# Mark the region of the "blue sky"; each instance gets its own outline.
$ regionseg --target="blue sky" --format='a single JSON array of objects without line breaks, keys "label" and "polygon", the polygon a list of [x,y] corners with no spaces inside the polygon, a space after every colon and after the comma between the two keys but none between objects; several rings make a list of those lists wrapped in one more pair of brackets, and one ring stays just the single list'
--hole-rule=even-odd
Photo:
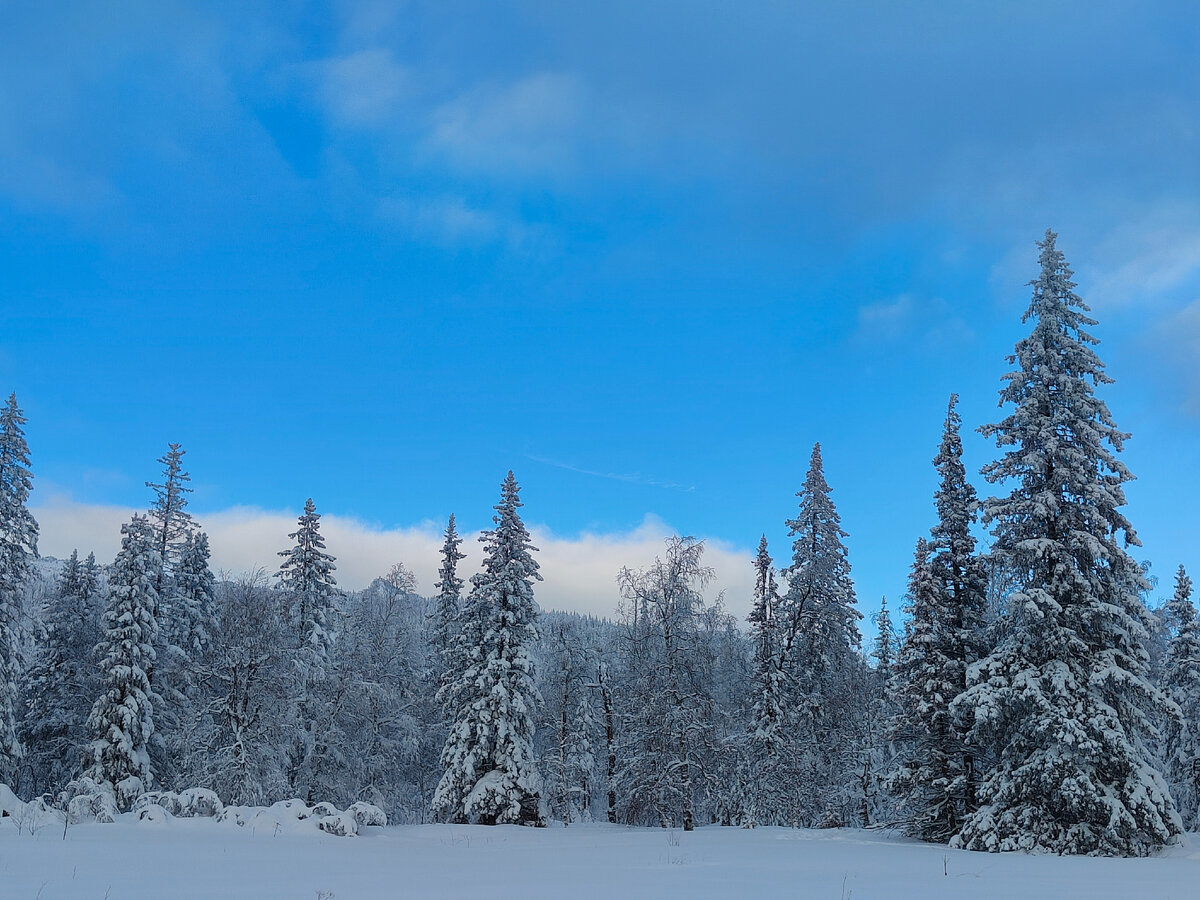
[{"label": "blue sky", "polygon": [[[1200,394],[1200,16],[1191,4],[787,3],[15,3],[7,6],[0,57],[0,388],[16,390],[28,417],[39,505],[60,511],[42,522],[46,553],[92,537],[99,551],[116,547],[112,522],[87,513],[141,506],[168,440],[187,447],[197,513],[297,512],[306,497],[366,533],[430,533],[452,511],[467,530],[486,527],[504,472],[513,467],[539,533],[582,555],[603,546],[603,565],[636,564],[668,528],[711,539],[736,612],[749,579],[732,572],[765,531],[780,558],[813,441],[821,441],[865,611],[901,594],[915,541],[932,523],[933,458],[949,392],[958,391],[967,430],[1001,415],[995,403],[1036,269],[1036,238],[1053,226],[1099,323],[1100,353],[1117,383],[1104,392],[1119,425],[1129,431],[1129,513],[1163,582],[1180,562],[1199,568]],[[975,471],[995,449],[969,432],[967,460]],[[286,536],[261,534],[261,563]],[[557,586],[547,605],[571,605],[571,588]],[[436,561],[403,559],[421,575]],[[590,596],[616,596],[609,580]]]}]

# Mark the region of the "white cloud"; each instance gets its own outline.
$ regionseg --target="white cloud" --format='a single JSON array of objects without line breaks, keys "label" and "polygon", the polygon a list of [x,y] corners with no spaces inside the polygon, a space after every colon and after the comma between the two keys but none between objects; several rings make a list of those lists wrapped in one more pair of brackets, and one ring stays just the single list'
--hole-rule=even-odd
[{"label": "white cloud", "polygon": [[432,198],[392,196],[381,199],[377,206],[378,215],[386,221],[398,225],[418,237],[449,245],[461,243],[486,243],[499,238],[504,230],[498,218],[490,212],[472,207],[461,197],[451,196]]},{"label": "white cloud", "polygon": [[1149,301],[1168,300],[1200,275],[1200,210],[1173,207],[1150,209],[1142,216],[1111,231],[1089,248],[1082,261],[1092,282],[1080,288],[1089,303],[1114,308],[1136,305]]},{"label": "white cloud", "polygon": [[345,56],[326,60],[321,64],[320,97],[325,108],[336,124],[362,127],[379,126],[394,118],[408,91],[409,75],[405,67],[396,61],[389,50],[378,48],[357,51]]},{"label": "white cloud", "polygon": [[[663,522],[649,515],[638,528],[622,533],[584,533],[577,536],[560,536],[541,526],[529,526],[544,580],[535,590],[541,607],[612,617],[618,601],[616,578],[622,566],[638,569],[663,552],[665,538],[674,532]],[[382,528],[354,518],[325,514],[321,521],[328,549],[337,559],[339,585],[352,590],[363,587],[401,561],[417,576],[420,591],[433,593],[442,541],[440,523],[424,523],[408,527]],[[296,514],[239,507],[195,516],[210,537],[214,569],[236,574],[262,567],[272,573],[278,566],[278,551],[288,546],[288,533],[296,530]],[[136,511],[121,507],[84,504],[53,497],[32,510],[41,527],[40,549],[43,554],[63,558],[76,548],[83,554],[93,549],[101,562],[111,561],[120,545],[120,527]],[[705,562],[716,570],[717,578],[708,591],[710,598],[725,590],[728,611],[744,619],[749,607],[752,586],[751,551],[711,539],[706,546]],[[465,558],[459,573],[468,578],[481,562],[481,548],[474,534],[464,535]]]},{"label": "white cloud", "polygon": [[462,168],[496,173],[537,174],[569,168],[572,154],[571,137],[580,116],[582,93],[578,82],[571,76],[555,73],[538,73],[501,87],[479,87],[434,110],[430,132],[426,140],[428,149]]},{"label": "white cloud", "polygon": [[927,347],[942,347],[948,344],[962,344],[973,340],[974,332],[960,316],[955,315],[949,303],[943,298],[924,299],[910,293],[903,293],[892,299],[862,306],[858,309],[856,339],[867,342],[895,341],[917,334]]},{"label": "white cloud", "polygon": [[1197,299],[1164,320],[1151,336],[1155,349],[1151,351],[1152,358],[1159,359],[1163,358],[1175,368],[1181,381],[1184,407],[1186,413],[1200,418],[1200,372],[1195,363],[1200,357],[1200,299]]}]

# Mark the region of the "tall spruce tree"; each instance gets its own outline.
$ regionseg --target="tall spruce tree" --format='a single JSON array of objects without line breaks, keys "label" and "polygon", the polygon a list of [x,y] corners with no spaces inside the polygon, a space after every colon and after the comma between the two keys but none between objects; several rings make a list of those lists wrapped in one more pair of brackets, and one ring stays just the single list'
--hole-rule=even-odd
[{"label": "tall spruce tree", "polygon": [[20,620],[24,590],[30,574],[31,560],[37,557],[38,524],[26,506],[32,485],[29,453],[23,429],[26,421],[13,392],[0,412],[0,783],[12,783],[21,749],[17,736],[18,687],[17,682]]},{"label": "tall spruce tree", "polygon": [[753,603],[748,619],[752,629],[755,654],[755,672],[753,705],[751,726],[754,740],[770,758],[780,750],[783,739],[785,708],[780,632],[778,619],[780,601],[774,564],[769,552],[766,536],[762,535],[753,564],[755,572]]},{"label": "tall spruce tree", "polygon": [[458,550],[462,542],[455,528],[455,516],[450,514],[444,536],[444,544],[441,552],[442,562],[439,571],[439,579],[434,586],[438,590],[433,618],[432,638],[434,652],[438,654],[441,664],[441,683],[445,683],[453,673],[454,663],[451,656],[454,645],[458,619],[461,609],[461,593],[464,582],[457,574],[457,564],[466,556]]},{"label": "tall spruce tree", "polygon": [[109,576],[109,597],[103,619],[104,636],[97,648],[103,691],[93,706],[87,724],[91,735],[92,779],[111,788],[121,809],[126,809],[154,783],[149,746],[154,737],[154,696],[148,672],[154,661],[158,627],[153,611],[156,604],[155,580],[161,565],[155,531],[146,518],[135,515],[130,523],[122,526],[122,544]]},{"label": "tall spruce tree", "polygon": [[844,767],[852,759],[856,711],[852,700],[862,638],[857,624],[860,619],[843,532],[824,472],[820,444],[815,444],[803,487],[798,493],[800,509],[796,518],[786,521],[793,540],[792,565],[784,570],[788,585],[781,601],[779,614],[783,644],[782,667],[788,688],[787,711],[793,736],[792,755],[799,767],[796,776],[800,787],[795,793],[800,806],[792,821],[832,825],[845,822],[844,805],[838,795],[840,786],[849,783]]},{"label": "tall spruce tree", "polygon": [[293,740],[288,749],[288,776],[292,791],[310,802],[316,801],[328,778],[330,766],[341,764],[345,757],[339,749],[345,739],[330,708],[342,684],[332,652],[336,628],[333,620],[338,611],[335,603],[338,593],[334,576],[336,558],[325,551],[325,541],[320,532],[320,518],[312,499],[308,497],[296,531],[288,535],[296,542],[293,547],[278,554],[284,558],[277,576],[291,612],[296,650],[295,659],[300,675],[294,710]]},{"label": "tall spruce tree", "polygon": [[289,550],[279,551],[278,555],[285,558],[278,572],[279,587],[290,598],[297,647],[309,651],[319,666],[326,660],[331,639],[331,618],[337,593],[337,583],[333,573],[336,569],[335,557],[325,551],[326,545],[320,530],[320,515],[316,510],[313,499],[307,498],[303,513],[298,520],[298,529],[287,536],[296,542]]},{"label": "tall spruce tree", "polygon": [[541,701],[534,679],[533,649],[538,639],[538,609],[533,596],[534,582],[541,579],[528,532],[519,515],[519,488],[511,470],[502,486],[501,501],[496,507],[495,528],[480,535],[486,549],[482,571],[473,577],[456,654],[463,668],[441,693],[454,718],[441,758],[445,772],[433,797],[433,812],[446,820],[482,824],[544,825],[540,809],[541,778],[538,772],[534,748],[535,712]]},{"label": "tall spruce tree", "polygon": [[923,538],[918,541],[908,588],[908,616],[904,639],[893,673],[892,692],[897,706],[889,732],[898,752],[895,769],[889,779],[889,789],[897,796],[903,823],[908,834],[927,841],[948,842],[961,827],[965,812],[962,794],[965,777],[949,704],[959,692],[947,675],[952,669],[945,653],[945,636],[942,632],[943,605],[947,602],[934,571],[928,542]]},{"label": "tall spruce tree", "polygon": [[1044,851],[1062,854],[1148,855],[1176,837],[1182,827],[1162,777],[1151,764],[1146,742],[1153,729],[1148,715],[1160,699],[1146,677],[1148,614],[1138,594],[1146,586],[1142,570],[1124,549],[1139,540],[1120,508],[1126,503],[1122,485],[1133,477],[1116,455],[1127,440],[1094,390],[1111,381],[1092,347],[1098,341],[1084,330],[1093,324],[1053,232],[1048,231],[1040,244],[1040,275],[1032,282],[1033,298],[1024,320],[1034,322],[1031,334],[1017,344],[1000,402],[1014,407],[1010,415],[980,431],[995,438],[1004,455],[982,470],[989,483],[1012,483],[1011,493],[984,503],[983,519],[993,527],[993,552],[1017,578],[998,645],[972,671],[972,686],[956,701],[955,709],[974,718],[972,738],[995,749],[998,763],[981,783],[978,807],[954,841],[967,849]]},{"label": "tall spruce tree", "polygon": [[1193,584],[1182,564],[1176,575],[1175,592],[1165,609],[1173,634],[1167,648],[1162,675],[1163,688],[1168,697],[1178,707],[1178,714],[1170,716],[1165,729],[1165,772],[1186,831],[1200,830],[1200,618],[1191,599]]},{"label": "tall spruce tree", "polygon": [[155,535],[155,545],[161,561],[161,567],[155,578],[155,588],[161,600],[165,601],[169,592],[169,580],[174,570],[175,564],[187,538],[193,529],[192,517],[187,511],[187,494],[191,493],[189,473],[183,470],[182,459],[186,452],[179,443],[169,443],[168,452],[157,460],[163,467],[163,483],[145,482],[146,486],[154,491],[155,499],[148,516]]},{"label": "tall spruce tree", "polygon": [[944,751],[959,758],[953,765],[957,775],[947,786],[947,800],[954,806],[959,822],[977,808],[977,759],[966,733],[968,723],[952,720],[948,707],[968,686],[968,668],[985,654],[985,622],[987,610],[987,580],[982,561],[975,551],[976,542],[971,530],[976,520],[978,504],[974,488],[966,479],[960,430],[961,418],[957,411],[958,394],[950,395],[941,444],[933,462],[941,480],[935,498],[938,521],[931,531],[930,564],[938,596],[935,624],[935,684],[926,688],[931,700],[939,706],[938,729],[944,715],[949,722],[944,731]]},{"label": "tall spruce tree", "polygon": [[46,602],[43,612],[45,640],[28,675],[26,695],[26,710],[21,734],[36,793],[56,792],[81,773],[88,738],[86,724],[93,700],[98,695],[97,668],[93,653],[101,638],[99,572],[93,553],[81,562],[73,550],[58,579],[56,591]]}]

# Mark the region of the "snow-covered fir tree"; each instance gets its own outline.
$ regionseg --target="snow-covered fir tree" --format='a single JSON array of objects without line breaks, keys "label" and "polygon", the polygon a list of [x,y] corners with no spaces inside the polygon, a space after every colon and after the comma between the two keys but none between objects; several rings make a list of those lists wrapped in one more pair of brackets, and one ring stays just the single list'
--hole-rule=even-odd
[{"label": "snow-covered fir tree", "polygon": [[209,565],[210,557],[209,541],[206,533],[188,533],[181,548],[175,574],[175,595],[177,599],[176,645],[189,661],[202,659],[210,649],[216,612],[215,603],[215,579]]},{"label": "snow-covered fir tree", "polygon": [[754,560],[755,580],[752,610],[747,617],[753,632],[755,656],[754,704],[752,715],[753,737],[769,757],[778,751],[782,740],[781,731],[784,727],[783,679],[778,614],[780,600],[773,561],[769,553],[767,539],[763,534]]},{"label": "snow-covered fir tree", "polygon": [[77,551],[72,551],[43,610],[44,639],[27,678],[26,707],[21,736],[35,794],[55,793],[81,774],[88,740],[86,724],[93,700],[98,695],[97,668],[93,653],[101,638],[99,569],[93,553],[80,562]]},{"label": "snow-covered fir tree", "polygon": [[896,646],[897,634],[887,604],[887,597],[882,597],[880,609],[872,618],[876,628],[876,635],[870,657],[875,660],[875,670],[877,679],[884,687],[890,682],[896,657]]},{"label": "snow-covered fir tree", "polygon": [[855,725],[852,683],[859,672],[861,637],[857,624],[863,615],[858,611],[843,530],[824,472],[820,444],[815,444],[803,488],[798,493],[800,508],[797,517],[786,522],[793,540],[792,564],[783,571],[788,583],[779,608],[783,645],[783,669],[791,692],[788,701],[800,787],[796,794],[800,805],[794,820],[835,825],[844,819],[831,787],[847,782],[842,765],[853,756],[850,743]]},{"label": "snow-covered fir tree", "polygon": [[335,557],[325,551],[326,547],[324,539],[320,532],[320,515],[316,510],[313,499],[307,498],[303,513],[298,520],[298,529],[287,536],[295,542],[293,547],[277,554],[284,558],[277,576],[280,590],[289,598],[295,630],[296,646],[307,650],[318,666],[326,660],[332,636],[330,619],[334,613],[334,604],[337,593],[337,583],[333,573],[336,569]]},{"label": "snow-covered fir tree", "polygon": [[187,538],[194,527],[191,515],[187,511],[187,496],[193,489],[187,486],[190,481],[190,474],[182,469],[182,458],[186,452],[179,443],[169,443],[168,452],[157,460],[163,467],[163,483],[145,482],[146,486],[154,490],[155,500],[147,516],[155,533],[155,545],[162,563],[161,571],[156,575],[155,588],[163,602],[169,594],[169,580],[175,568],[175,564]]},{"label": "snow-covered fir tree", "polygon": [[312,802],[326,782],[328,766],[334,762],[344,737],[329,706],[336,696],[341,680],[336,677],[336,662],[332,650],[337,629],[336,617],[340,614],[335,604],[339,593],[333,573],[336,569],[335,557],[327,552],[324,539],[320,532],[320,515],[309,497],[299,518],[297,531],[289,534],[294,546],[277,554],[284,558],[277,575],[279,588],[291,612],[296,653],[294,659],[298,672],[292,744],[288,751],[289,782],[293,793]]},{"label": "snow-covered fir tree", "polygon": [[[938,521],[931,531],[930,564],[938,595],[936,608],[934,664],[937,668],[937,688],[926,687],[930,700],[945,709],[967,688],[968,667],[980,659],[986,650],[987,578],[981,558],[975,552],[976,542],[971,530],[976,520],[978,505],[975,489],[966,479],[961,438],[961,418],[957,411],[958,395],[950,395],[941,443],[933,462],[941,480],[934,498]],[[954,721],[946,733],[946,751],[961,758],[955,765],[961,775],[948,789],[961,818],[977,808],[977,761],[961,721]]]},{"label": "snow-covered fir tree", "polygon": [[888,787],[898,798],[901,819],[908,834],[923,840],[946,843],[959,831],[966,813],[963,801],[965,774],[950,703],[959,693],[957,686],[949,679],[944,637],[940,632],[945,597],[934,573],[928,541],[919,539],[909,580],[907,618],[904,640],[894,668],[891,691],[896,706],[889,733],[898,753]]},{"label": "snow-covered fir tree", "polygon": [[752,827],[759,825],[787,824],[790,806],[790,777],[782,771],[781,755],[788,742],[784,675],[782,655],[784,651],[779,618],[780,598],[774,564],[764,534],[752,562],[755,575],[751,610],[747,617],[753,648],[753,673],[749,699],[750,715],[748,732],[728,745],[723,755],[724,769],[721,776],[725,782],[719,793],[718,816],[723,823]]},{"label": "snow-covered fir tree", "polygon": [[461,594],[464,582],[457,574],[457,564],[466,556],[458,550],[462,542],[456,530],[455,516],[450,514],[444,536],[438,582],[434,585],[437,591],[431,631],[432,646],[438,658],[439,685],[447,684],[459,668],[458,661],[454,659],[455,640],[462,603]]},{"label": "snow-covered fir tree", "polygon": [[119,807],[125,809],[154,783],[149,746],[154,737],[153,694],[148,672],[154,661],[158,627],[153,613],[156,603],[155,581],[161,565],[155,533],[147,519],[136,514],[130,523],[122,526],[122,545],[109,575],[109,595],[103,619],[103,637],[96,650],[101,676],[101,690],[88,719],[88,729],[92,737],[90,778],[114,791]]},{"label": "snow-covered fir tree", "polygon": [[216,583],[209,566],[210,552],[207,534],[193,531],[186,534],[179,550],[170,587],[172,595],[169,604],[164,605],[169,612],[161,624],[160,644],[158,665],[152,676],[153,687],[164,701],[156,717],[156,725],[163,738],[166,757],[157,764],[157,772],[160,782],[194,773],[202,769],[202,763],[194,758],[200,750],[199,731],[206,727],[206,698],[202,692],[198,675],[207,665],[216,624]]},{"label": "snow-covered fir tree", "polygon": [[893,683],[893,695],[900,701],[892,722],[893,738],[899,750],[897,766],[889,781],[900,802],[900,816],[909,834],[933,842],[949,842],[976,806],[976,759],[966,737],[964,719],[951,713],[951,703],[966,690],[968,667],[981,656],[986,605],[986,580],[971,531],[977,507],[975,491],[965,478],[956,394],[950,398],[939,450],[933,462],[941,478],[934,500],[938,518],[929,542],[919,542],[909,593],[911,619]]},{"label": "snow-covered fir tree", "polygon": [[30,574],[31,561],[37,556],[38,525],[26,506],[32,485],[29,453],[23,429],[26,420],[13,392],[0,411],[0,783],[13,783],[15,770],[22,753],[17,735],[18,685],[18,655],[20,643],[20,621],[23,593]]},{"label": "snow-covered fir tree", "polygon": [[534,582],[541,579],[528,532],[519,515],[519,488],[511,470],[502,486],[500,503],[495,507],[494,528],[480,536],[485,552],[482,571],[471,578],[472,587],[463,615],[456,656],[462,668],[455,679],[441,692],[454,720],[441,757],[445,772],[436,790],[432,806],[435,814],[446,820],[484,824],[544,824],[540,808],[541,779],[534,754],[535,714],[541,699],[535,684],[532,651],[538,639],[538,610],[533,594]]},{"label": "snow-covered fir tree", "polygon": [[1178,713],[1170,716],[1165,728],[1165,773],[1186,831],[1200,830],[1200,617],[1191,599],[1193,583],[1181,564],[1176,575],[1175,591],[1165,610],[1173,634],[1168,645],[1163,666],[1162,683],[1166,695],[1178,708]]},{"label": "snow-covered fir tree", "polygon": [[983,469],[989,483],[1012,483],[1011,493],[985,501],[982,516],[994,535],[993,551],[1018,578],[996,648],[971,670],[972,685],[954,704],[963,717],[974,716],[972,738],[995,749],[997,763],[980,785],[979,804],[954,841],[960,847],[995,851],[1022,850],[1078,854],[1149,855],[1179,835],[1181,824],[1161,775],[1153,766],[1146,742],[1153,732],[1148,715],[1160,699],[1147,678],[1147,613],[1138,593],[1146,586],[1142,570],[1124,549],[1139,540],[1120,508],[1126,503],[1122,485],[1133,477],[1117,457],[1126,439],[1095,390],[1110,380],[1092,347],[1097,341],[1085,329],[1093,324],[1053,232],[1048,231],[1040,244],[1040,271],[1025,320],[1034,322],[1031,334],[1017,344],[1000,402],[1014,407],[1007,418],[980,431],[995,438],[1004,455]]}]

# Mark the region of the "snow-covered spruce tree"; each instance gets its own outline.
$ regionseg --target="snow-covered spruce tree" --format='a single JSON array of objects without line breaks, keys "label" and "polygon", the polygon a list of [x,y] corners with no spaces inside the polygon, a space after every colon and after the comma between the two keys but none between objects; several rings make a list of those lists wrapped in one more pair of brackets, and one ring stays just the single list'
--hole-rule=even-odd
[{"label": "snow-covered spruce tree", "polygon": [[908,834],[929,841],[947,843],[960,829],[965,813],[962,797],[964,777],[960,747],[949,705],[959,692],[956,685],[947,681],[948,664],[944,652],[944,636],[939,633],[946,598],[934,573],[929,543],[923,538],[918,541],[908,587],[908,616],[903,643],[894,668],[891,691],[896,707],[890,726],[890,736],[897,749],[897,758],[888,785],[898,801],[900,817]]},{"label": "snow-covered spruce tree", "polygon": [[29,453],[22,426],[27,422],[13,392],[0,412],[0,783],[13,783],[17,763],[21,756],[21,747],[17,737],[17,716],[18,700],[17,671],[22,594],[30,574],[31,560],[37,557],[38,525],[26,506],[32,485]]},{"label": "snow-covered spruce tree", "polygon": [[935,499],[938,521],[932,530],[930,542],[920,542],[910,587],[910,621],[892,692],[901,702],[892,722],[893,739],[900,750],[897,768],[889,781],[900,803],[901,818],[909,834],[931,842],[949,842],[976,806],[976,758],[966,739],[966,720],[951,714],[951,703],[967,689],[967,668],[981,656],[986,605],[986,581],[970,530],[977,506],[975,492],[965,478],[956,394],[950,397],[941,443],[934,464],[941,478]]},{"label": "snow-covered spruce tree", "polygon": [[466,556],[458,550],[462,542],[455,528],[455,516],[450,514],[445,532],[441,565],[439,569],[439,579],[435,586],[437,593],[431,631],[431,639],[438,662],[439,686],[449,683],[456,673],[459,664],[454,658],[455,639],[458,629],[458,620],[461,610],[461,593],[464,582],[457,574],[457,564]]},{"label": "snow-covered spruce tree", "polygon": [[[187,494],[192,492],[192,488],[186,486],[191,477],[182,467],[182,458],[186,452],[179,443],[169,443],[167,454],[157,460],[163,467],[163,480],[161,484],[149,482],[144,484],[155,492],[155,500],[149,512],[148,517],[154,532],[156,549],[162,562],[161,568],[155,579],[155,587],[161,600],[165,602],[169,594],[169,580],[174,571],[175,564],[187,538],[194,528],[191,515],[187,511]],[[160,626],[164,624],[160,616]]]},{"label": "snow-covered spruce tree", "polygon": [[857,623],[863,616],[858,612],[843,531],[824,473],[820,445],[816,443],[801,492],[799,514],[786,522],[793,540],[792,564],[784,571],[788,583],[779,608],[783,645],[783,670],[789,686],[788,710],[793,736],[793,753],[798,769],[796,822],[835,824],[845,820],[845,810],[836,809],[835,788],[848,782],[842,765],[854,756],[850,744],[856,716],[852,683],[858,673],[861,638]]},{"label": "snow-covered spruce tree", "polygon": [[177,646],[189,660],[203,659],[210,649],[216,616],[215,579],[209,566],[210,552],[207,533],[188,533],[181,548],[175,574],[175,593],[178,601]]},{"label": "snow-covered spruce tree", "polygon": [[[935,625],[935,661],[937,686],[927,685],[926,690],[931,702],[942,708],[938,716],[947,715],[950,702],[967,689],[967,668],[981,658],[986,651],[987,579],[982,561],[975,551],[976,541],[971,532],[979,508],[974,488],[967,480],[962,458],[961,418],[957,411],[958,395],[950,395],[941,444],[933,462],[941,480],[935,498],[938,521],[931,531],[930,564],[938,595]],[[958,756],[956,780],[946,787],[961,818],[977,809],[977,760],[966,736],[963,722],[953,722],[945,734],[945,752]]]},{"label": "snow-covered spruce tree", "polygon": [[1111,381],[1092,347],[1098,341],[1083,329],[1093,324],[1052,231],[1039,244],[1041,273],[1033,282],[1033,300],[1024,318],[1034,322],[1032,333],[1017,344],[1000,402],[1014,406],[1011,415],[980,430],[995,439],[1005,453],[982,471],[989,482],[1012,482],[1010,494],[985,501],[982,514],[994,534],[993,554],[1004,558],[1019,575],[998,645],[971,670],[972,685],[955,703],[956,712],[975,717],[972,738],[995,749],[998,763],[980,784],[980,806],[955,838],[956,846],[992,851],[1023,850],[1064,854],[1147,855],[1176,838],[1182,827],[1162,777],[1149,762],[1150,712],[1161,699],[1145,676],[1148,613],[1138,595],[1146,583],[1141,569],[1124,548],[1139,541],[1121,509],[1125,501],[1122,485],[1133,477],[1116,456],[1126,440],[1094,388]]},{"label": "snow-covered spruce tree", "polygon": [[753,647],[753,671],[748,732],[730,748],[735,758],[727,763],[726,784],[722,791],[720,818],[724,824],[738,824],[744,826],[787,824],[792,781],[781,765],[781,754],[787,742],[786,701],[782,657],[783,650],[779,617],[780,598],[774,566],[765,535],[761,537],[753,564],[755,576],[751,611],[748,616]]},{"label": "snow-covered spruce tree", "polygon": [[277,575],[279,588],[291,611],[296,652],[294,658],[298,671],[294,739],[289,751],[289,779],[293,793],[311,802],[321,799],[316,795],[329,778],[328,767],[341,761],[336,749],[344,739],[329,708],[340,682],[335,676],[332,648],[336,629],[334,619],[338,612],[335,602],[339,594],[333,573],[336,569],[334,556],[325,551],[325,541],[320,532],[320,515],[309,497],[299,518],[297,531],[288,535],[296,542],[291,549],[278,552],[284,558]]},{"label": "snow-covered spruce tree", "polygon": [[57,589],[43,609],[45,640],[28,675],[26,694],[26,708],[21,735],[36,794],[55,793],[80,774],[88,738],[86,724],[93,700],[99,692],[94,651],[101,638],[99,600],[99,570],[93,553],[80,562],[77,551],[73,551],[58,579]]},{"label": "snow-covered spruce tree", "polygon": [[887,690],[892,675],[897,652],[896,647],[897,635],[887,604],[887,599],[883,596],[879,612],[872,618],[877,631],[870,657],[875,660],[875,673],[883,691]]},{"label": "snow-covered spruce tree", "polygon": [[754,561],[755,579],[753,603],[748,619],[752,629],[755,654],[754,701],[751,726],[754,739],[768,756],[774,756],[780,748],[784,716],[783,683],[780,654],[781,650],[778,616],[779,596],[774,565],[768,549],[767,538],[763,535]]},{"label": "snow-covered spruce tree", "polygon": [[279,588],[289,597],[295,629],[296,648],[307,650],[318,666],[326,660],[331,638],[330,629],[334,603],[338,591],[333,573],[336,569],[335,557],[325,552],[326,545],[320,530],[320,515],[316,510],[312,498],[307,498],[303,513],[298,520],[298,529],[287,536],[296,542],[293,547],[278,553],[284,560],[277,575]]},{"label": "snow-covered spruce tree", "polygon": [[519,515],[519,488],[511,470],[502,486],[500,503],[496,507],[495,528],[480,535],[486,549],[482,571],[471,578],[472,588],[460,621],[463,625],[456,654],[462,668],[441,693],[454,721],[441,756],[445,772],[434,794],[433,813],[448,821],[482,824],[544,825],[540,807],[541,778],[537,770],[534,750],[535,712],[541,701],[534,680],[532,650],[538,638],[538,610],[533,594],[534,582],[541,579],[528,532]]},{"label": "snow-covered spruce tree", "polygon": [[128,809],[139,795],[150,788],[154,780],[150,756],[150,743],[154,736],[153,707],[155,698],[147,672],[154,661],[158,627],[153,612],[156,603],[155,580],[161,565],[154,530],[145,517],[135,515],[130,523],[122,526],[122,544],[109,576],[109,596],[103,619],[103,637],[96,649],[100,669],[102,693],[93,705],[88,721],[91,743],[92,765],[89,774],[93,780],[112,789],[121,809]]},{"label": "snow-covered spruce tree", "polygon": [[[207,534],[191,532],[185,536],[175,564],[169,620],[161,624],[170,634],[159,643],[163,654],[154,677],[154,688],[159,695],[169,694],[168,716],[158,715],[158,727],[163,736],[169,767],[185,783],[193,785],[205,762],[195,757],[200,748],[200,731],[206,728],[206,701],[198,677],[209,661],[216,622],[215,579],[209,567],[210,553]],[[166,765],[161,765],[158,772],[159,780],[166,783]]]},{"label": "snow-covered spruce tree", "polygon": [[874,668],[865,665],[861,668],[859,745],[858,790],[861,800],[859,818],[863,827],[881,821],[895,821],[894,806],[885,787],[889,774],[894,769],[895,747],[889,736],[890,724],[896,705],[890,686],[898,650],[899,640],[884,596],[880,609],[872,618],[877,631],[869,657],[875,661]]},{"label": "snow-covered spruce tree", "polygon": [[1163,666],[1162,681],[1164,691],[1178,708],[1180,714],[1170,716],[1165,729],[1165,772],[1186,831],[1200,830],[1200,618],[1191,599],[1193,585],[1182,564],[1177,571],[1174,595],[1165,608],[1168,621],[1174,633],[1168,645]]}]

